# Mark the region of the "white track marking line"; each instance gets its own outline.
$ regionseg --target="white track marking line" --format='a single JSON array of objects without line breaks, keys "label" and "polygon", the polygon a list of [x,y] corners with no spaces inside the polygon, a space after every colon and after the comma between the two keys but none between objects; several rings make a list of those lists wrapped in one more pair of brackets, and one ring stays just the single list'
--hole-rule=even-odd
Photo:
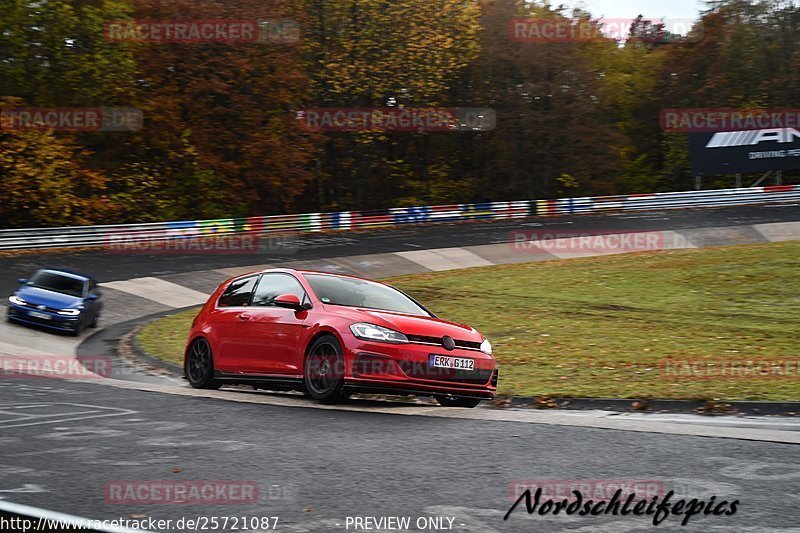
[{"label": "white track marking line", "polygon": [[[15,420],[8,420],[0,421],[0,428],[7,428],[50,424],[96,418],[118,416],[126,416],[138,413],[138,411],[117,408],[73,403],[49,402],[37,404],[33,403],[17,404],[0,404],[0,412],[19,417]],[[42,413],[31,414],[27,413],[15,413],[14,409],[21,408],[26,409],[35,406],[42,407],[69,406],[76,408],[86,408],[90,410],[74,410],[70,412]]]},{"label": "white track marking line", "polygon": [[171,307],[178,308],[200,305],[207,301],[209,295],[154,277],[145,277],[127,280],[102,283],[101,286],[121,291]]}]

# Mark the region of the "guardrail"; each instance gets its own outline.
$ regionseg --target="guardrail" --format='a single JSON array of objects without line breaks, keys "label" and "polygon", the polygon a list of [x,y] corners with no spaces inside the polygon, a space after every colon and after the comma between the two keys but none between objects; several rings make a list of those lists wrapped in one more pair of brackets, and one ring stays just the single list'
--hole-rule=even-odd
[{"label": "guardrail", "polygon": [[781,185],[747,188],[592,197],[513,201],[393,208],[381,210],[297,214],[209,220],[180,221],[133,224],[16,229],[0,229],[0,250],[13,250],[102,246],[112,246],[116,244],[202,236],[249,234],[299,233],[396,226],[407,224],[429,224],[476,220],[506,219],[613,211],[716,207],[800,201],[800,185]]}]

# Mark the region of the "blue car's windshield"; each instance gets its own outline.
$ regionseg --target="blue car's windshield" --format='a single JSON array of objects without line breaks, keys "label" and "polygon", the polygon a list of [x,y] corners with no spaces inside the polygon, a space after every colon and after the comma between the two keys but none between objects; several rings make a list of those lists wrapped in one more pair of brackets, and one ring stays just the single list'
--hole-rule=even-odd
[{"label": "blue car's windshield", "polygon": [[83,296],[83,290],[84,282],[80,280],[65,276],[49,272],[39,271],[27,281],[26,285],[32,287],[44,289],[51,291],[78,297]]}]

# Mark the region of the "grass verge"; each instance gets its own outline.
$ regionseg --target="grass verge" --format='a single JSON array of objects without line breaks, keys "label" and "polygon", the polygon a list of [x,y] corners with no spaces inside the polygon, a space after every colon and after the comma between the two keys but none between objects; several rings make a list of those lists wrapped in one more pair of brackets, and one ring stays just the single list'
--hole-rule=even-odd
[{"label": "grass verge", "polygon": [[183,353],[193,319],[198,314],[200,307],[196,307],[152,321],[144,326],[136,335],[136,340],[140,347],[154,357],[182,367],[183,363]]},{"label": "grass verge", "polygon": [[[501,372],[500,394],[588,397],[672,398],[736,400],[800,400],[800,378],[798,374],[800,319],[800,242],[789,242],[621,255],[487,267],[404,276],[386,280],[414,296],[441,317],[471,325],[491,339]],[[151,323],[141,331],[137,340],[153,355],[179,363],[187,330],[196,311],[188,311]],[[774,369],[781,373],[764,376],[747,370],[748,360],[758,364],[789,361],[788,366]],[[736,363],[746,374],[722,379],[708,369]],[[690,376],[690,368],[701,369],[698,375]],[[688,368],[683,362],[699,365]]]}]

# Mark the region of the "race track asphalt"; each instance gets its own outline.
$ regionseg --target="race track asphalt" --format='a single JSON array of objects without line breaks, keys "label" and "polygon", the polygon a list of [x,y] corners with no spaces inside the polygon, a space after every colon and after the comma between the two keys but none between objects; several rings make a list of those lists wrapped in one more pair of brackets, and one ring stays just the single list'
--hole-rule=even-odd
[{"label": "race track asphalt", "polygon": [[[797,531],[799,466],[796,445],[596,429],[351,411],[322,410],[228,402],[217,399],[170,396],[108,387],[98,384],[22,378],[0,380],[0,439],[4,451],[0,468],[0,496],[18,503],[95,518],[176,519],[183,517],[278,517],[278,532],[356,531],[346,527],[348,517],[408,516],[412,518],[444,516],[454,518],[452,531],[489,533],[503,531],[579,531],[583,532],[668,531]],[[674,499],[740,500],[734,516],[694,516],[684,528],[678,516],[669,516],[656,528],[648,516],[527,516],[522,505],[504,522],[515,482],[542,483],[546,480],[598,480],[594,487],[606,487],[611,479],[649,482],[663,491],[675,490]],[[107,501],[109,483],[151,481],[221,480],[255,482],[259,488],[257,503],[211,505],[120,503]],[[414,526],[407,531],[436,531]]]}]

